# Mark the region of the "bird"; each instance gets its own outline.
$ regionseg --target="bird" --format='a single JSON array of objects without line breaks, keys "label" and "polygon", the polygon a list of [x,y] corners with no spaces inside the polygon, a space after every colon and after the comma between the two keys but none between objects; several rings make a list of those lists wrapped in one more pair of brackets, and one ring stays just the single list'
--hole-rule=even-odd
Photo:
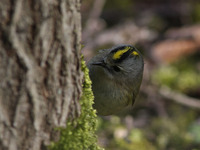
[{"label": "bird", "polygon": [[116,114],[124,109],[128,106],[133,105],[138,94],[143,77],[144,63],[142,54],[132,45],[122,44],[124,45],[118,45],[111,48],[107,49],[100,50],[98,54],[89,60],[87,65],[89,69],[89,75],[92,82],[92,89],[94,96],[94,107],[96,110],[98,115],[105,116]]}]

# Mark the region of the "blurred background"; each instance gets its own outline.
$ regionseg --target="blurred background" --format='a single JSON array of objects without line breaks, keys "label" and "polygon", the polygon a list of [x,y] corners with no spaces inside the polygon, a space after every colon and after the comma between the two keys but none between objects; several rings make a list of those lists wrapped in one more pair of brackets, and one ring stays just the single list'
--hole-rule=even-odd
[{"label": "blurred background", "polygon": [[82,17],[82,43],[84,47],[82,51],[87,61],[101,49],[106,48],[106,49],[118,44],[129,44],[133,45],[142,52],[145,60],[144,75],[140,93],[133,108],[128,109],[115,115],[106,117],[99,117],[98,128],[97,132],[99,145],[108,150],[200,150],[200,4],[199,0],[195,1],[189,0],[134,0],[83,0],[81,9]]}]

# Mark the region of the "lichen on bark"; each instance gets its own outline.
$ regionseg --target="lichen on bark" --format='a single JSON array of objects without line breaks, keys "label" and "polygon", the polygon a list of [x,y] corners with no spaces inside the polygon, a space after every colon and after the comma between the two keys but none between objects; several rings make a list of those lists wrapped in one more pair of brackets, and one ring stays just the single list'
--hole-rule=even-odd
[{"label": "lichen on bark", "polygon": [[85,64],[85,62],[82,57],[81,66],[82,64],[82,70],[84,73],[84,82],[82,88],[83,92],[80,101],[81,109],[81,113],[79,117],[72,121],[68,121],[67,124],[66,128],[58,128],[59,131],[60,129],[60,137],[59,141],[51,143],[50,147],[49,145],[50,150],[78,150],[83,149],[83,150],[87,149],[92,150],[101,150],[104,148],[100,148],[97,144],[97,138],[95,133],[97,125],[97,119],[96,110],[94,110],[92,106],[94,98],[91,87],[91,81],[89,77],[89,73],[88,69]]}]

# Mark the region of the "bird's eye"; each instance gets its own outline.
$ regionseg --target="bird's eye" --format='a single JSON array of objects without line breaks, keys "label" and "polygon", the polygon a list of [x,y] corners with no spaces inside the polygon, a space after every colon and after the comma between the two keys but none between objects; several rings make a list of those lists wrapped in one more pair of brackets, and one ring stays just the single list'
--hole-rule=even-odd
[{"label": "bird's eye", "polygon": [[114,71],[119,72],[120,70],[121,69],[117,66],[113,66]]}]

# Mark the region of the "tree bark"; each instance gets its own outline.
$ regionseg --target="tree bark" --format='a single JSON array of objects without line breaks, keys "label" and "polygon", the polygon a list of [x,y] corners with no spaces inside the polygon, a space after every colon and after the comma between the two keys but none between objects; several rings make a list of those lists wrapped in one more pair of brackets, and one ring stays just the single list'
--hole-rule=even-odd
[{"label": "tree bark", "polygon": [[82,76],[80,62],[80,40],[81,34],[80,11],[80,0],[0,0],[0,88],[0,150],[34,150],[45,149],[51,140],[55,140],[57,133],[53,128],[60,126],[65,126],[68,118],[79,116],[80,110],[78,100],[81,94],[81,90]]}]

